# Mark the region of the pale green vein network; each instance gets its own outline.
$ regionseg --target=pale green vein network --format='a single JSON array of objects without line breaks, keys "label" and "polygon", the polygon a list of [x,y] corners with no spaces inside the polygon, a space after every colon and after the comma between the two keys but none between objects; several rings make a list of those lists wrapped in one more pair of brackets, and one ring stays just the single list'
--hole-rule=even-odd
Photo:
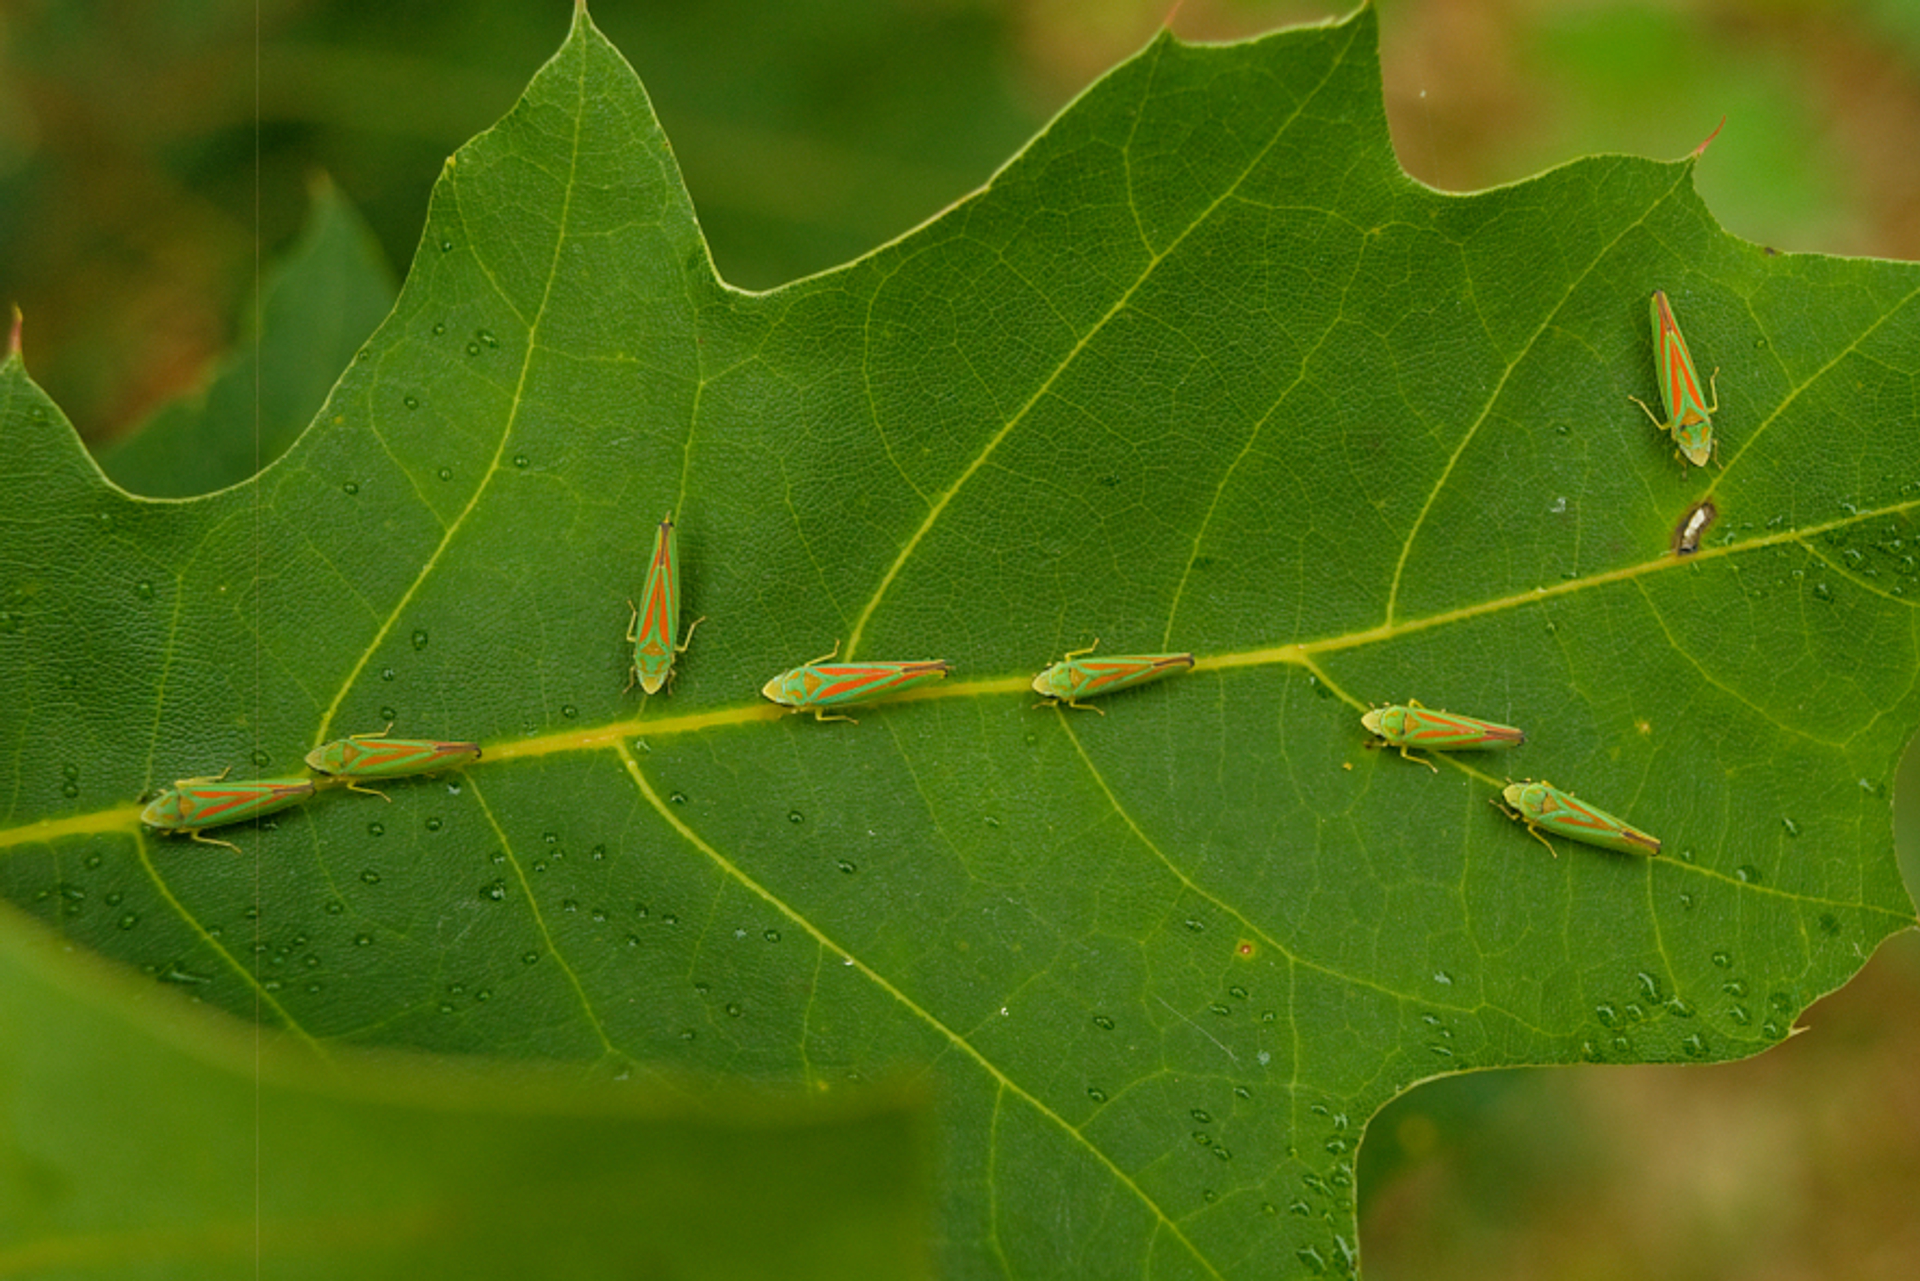
[{"label": "pale green vein network", "polygon": [[1845,750],[1849,744],[1822,739],[1785,723],[1772,713],[1724,681],[1675,637],[1664,615],[1643,584],[1636,580],[1634,585],[1673,653],[1687,663],[1694,671],[1701,683],[1718,691],[1745,707],[1757,717],[1784,733],[1833,750]]},{"label": "pale green vein network", "polygon": [[221,961],[244,981],[258,1003],[272,1011],[286,1029],[323,1058],[327,1057],[325,1049],[260,982],[258,978],[227,949],[216,935],[209,931],[175,894],[152,861],[144,837],[136,837],[136,848],[141,865],[157,891],[176,914]]},{"label": "pale green vein network", "polygon": [[1719,483],[1747,451],[1757,445],[1759,438],[1780,421],[1787,408],[1795,402],[1801,394],[1835,369],[1843,359],[1858,352],[1864,340],[1890,321],[1920,296],[1920,287],[1916,287],[1875,317],[1873,323],[1836,351],[1833,356],[1810,375],[1791,387],[1769,414],[1746,435],[1739,448],[1727,462],[1726,468],[1709,483],[1706,496],[1711,496],[1717,489]]},{"label": "pale green vein network", "polygon": [[1073,1138],[1154,1216],[1161,1230],[1171,1233],[1208,1274],[1219,1278],[1220,1273],[1165,1210],[1107,1154],[1047,1104],[1015,1082],[964,1036],[952,1029],[868,964],[835,941],[803,914],[767,889],[705,840],[674,812],[653,788],[627,744],[622,740],[614,748],[633,783],[658,816],[726,876],[765,902],[811,936],[817,946],[842,957],[869,982],[979,1066],[1001,1090],[1019,1098],[1043,1118]]},{"label": "pale green vein network", "polygon": [[1156,270],[1238,190],[1312,103],[1343,63],[1344,54],[1330,60],[1328,69],[1313,89],[1303,95],[1292,113],[1275,127],[1271,136],[1253,156],[1232,183],[1228,184],[1157,253],[1152,253],[1134,281],[1127,286],[1087,332],[1070,345],[1053,368],[934,501],[918,527],[910,535],[859,614],[851,630],[844,656],[853,658],[864,635],[865,627],[899,574],[956,495],[980,469],[1015,428],[1019,426],[1112,321],[1125,311],[1128,304],[1153,276]]},{"label": "pale green vein network", "polygon": [[[540,343],[540,327],[552,301],[561,256],[567,244],[582,143],[580,133],[587,113],[575,110],[571,116],[573,130],[569,152],[569,168],[542,297],[533,317],[525,322],[527,331],[522,362],[511,398],[511,409],[502,425],[494,453],[483,476],[416,575],[342,679],[317,728],[314,742],[324,741],[343,702],[370,661],[433,572],[502,469],[503,458],[526,401],[527,384]],[[446,180],[449,197],[457,199],[457,166],[449,165]],[[580,63],[578,99],[585,101],[585,60]],[[506,295],[495,286],[504,303]]]},{"label": "pale green vein network", "polygon": [[606,1054],[615,1055],[620,1053],[609,1038],[604,1025],[577,973],[556,944],[523,865],[515,853],[512,838],[502,827],[478,785],[469,777],[469,783],[486,819],[518,881],[523,898],[527,905],[547,951],[558,964],[580,1003],[588,1021]]},{"label": "pale green vein network", "polygon": [[[1462,456],[1477,437],[1511,378],[1538,341],[1548,330],[1559,310],[1607,259],[1610,252],[1638,223],[1621,225],[1612,239],[1601,246],[1582,272],[1569,280],[1557,304],[1542,309],[1540,324],[1521,346],[1520,354],[1509,361],[1489,389],[1480,414],[1466,429],[1432,485],[1401,546],[1389,588],[1384,614],[1385,623],[1392,626],[1396,615],[1398,594],[1409,557],[1438,498],[1445,490]],[[1668,195],[1692,173],[1690,164],[1682,169]]]}]

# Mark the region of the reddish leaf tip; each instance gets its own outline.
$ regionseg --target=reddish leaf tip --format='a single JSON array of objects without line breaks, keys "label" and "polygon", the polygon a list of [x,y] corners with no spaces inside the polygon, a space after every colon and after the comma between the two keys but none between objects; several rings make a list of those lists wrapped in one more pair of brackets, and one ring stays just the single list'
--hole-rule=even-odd
[{"label": "reddish leaf tip", "polygon": [[1724,116],[1716,127],[1690,154],[1688,159],[1693,160],[1699,159],[1724,128],[1728,118]]}]

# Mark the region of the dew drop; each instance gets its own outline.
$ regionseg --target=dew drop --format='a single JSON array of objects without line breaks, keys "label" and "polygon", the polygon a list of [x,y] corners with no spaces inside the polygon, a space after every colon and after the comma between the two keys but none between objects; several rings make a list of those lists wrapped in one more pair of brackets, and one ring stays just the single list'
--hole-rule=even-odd
[{"label": "dew drop", "polygon": [[147,580],[141,580],[135,584],[135,593],[138,598],[150,601],[155,598],[155,590],[153,584]]},{"label": "dew drop", "polygon": [[1196,918],[1189,918],[1184,923],[1185,927],[1191,931],[1197,933],[1203,931],[1205,927],[1204,923]]},{"label": "dew drop", "polygon": [[522,955],[521,959],[524,964],[530,965],[536,963],[539,958],[539,952],[530,950]]},{"label": "dew drop", "polygon": [[119,917],[117,924],[118,928],[124,931],[133,929],[139,922],[139,915],[133,912],[128,912]]},{"label": "dew drop", "polygon": [[480,354],[480,345],[476,342],[469,342],[466,346],[466,351],[469,356],[476,356]]},{"label": "dew drop", "polygon": [[343,483],[342,488],[343,492],[349,496],[356,496],[359,492],[359,486],[356,482],[348,481]]},{"label": "dew drop", "polygon": [[[436,336],[441,336],[445,334],[447,328],[445,324],[436,322],[432,327],[432,333]],[[443,246],[444,249],[451,246]]]},{"label": "dew drop", "polygon": [[1716,951],[1711,954],[1712,965],[1724,969],[1730,967],[1731,957],[1727,951]]},{"label": "dew drop", "polygon": [[61,786],[62,795],[69,799],[78,798],[80,791],[78,785],[72,782],[67,782]]},{"label": "dew drop", "polygon": [[369,885],[374,885],[380,883],[381,878],[378,872],[368,868],[361,873],[360,878],[363,882]]},{"label": "dew drop", "polygon": [[443,466],[437,470],[438,477],[441,481],[446,482],[450,481],[453,477],[453,472],[451,468]]},{"label": "dew drop", "polygon": [[364,947],[369,946],[374,942],[373,937],[370,933],[362,932],[355,935],[353,941],[356,946]]},{"label": "dew drop", "polygon": [[1691,1034],[1680,1042],[1684,1052],[1690,1057],[1704,1057],[1709,1051],[1709,1047],[1699,1034]]},{"label": "dew drop", "polygon": [[384,706],[379,709],[378,714],[383,721],[391,722],[398,719],[396,710],[389,706]]},{"label": "dew drop", "polygon": [[1833,596],[1832,589],[1823,581],[1815,584],[1811,591],[1814,597],[1824,602],[1831,602]]},{"label": "dew drop", "polygon": [[419,406],[419,402],[417,398],[411,395],[403,396],[403,405],[409,410],[416,410]]},{"label": "dew drop", "polygon": [[1800,827],[1792,818],[1783,816],[1781,821],[1786,832],[1789,837],[1797,837],[1800,833]]},{"label": "dew drop", "polygon": [[1210,1146],[1212,1142],[1211,1137],[1202,1131],[1196,1131],[1191,1134],[1192,1141],[1201,1146]]},{"label": "dew drop", "polygon": [[855,864],[847,860],[839,860],[837,863],[839,870],[846,874],[852,875],[857,869]]},{"label": "dew drop", "polygon": [[437,833],[443,828],[443,819],[437,817],[430,817],[426,820],[425,825],[427,831]]},{"label": "dew drop", "polygon": [[798,825],[804,823],[804,817],[798,810],[790,810],[786,816],[790,824]]},{"label": "dew drop", "polygon": [[578,714],[577,708],[573,705],[569,704],[564,704],[561,709],[563,718],[568,719],[575,719]]},{"label": "dew drop", "polygon": [[679,923],[677,914],[669,912],[662,915],[661,919],[663,924],[669,926],[675,926]]},{"label": "dew drop", "polygon": [[384,824],[376,821],[368,823],[367,830],[369,835],[375,837],[383,836],[385,831]]},{"label": "dew drop", "polygon": [[482,328],[475,331],[475,338],[489,348],[497,348],[498,344],[494,335],[488,329]]},{"label": "dew drop", "polygon": [[1743,883],[1758,884],[1762,881],[1762,875],[1758,869],[1750,865],[1742,865],[1736,868],[1735,873],[1737,879]]},{"label": "dew drop", "polygon": [[777,943],[781,941],[781,935],[779,931],[774,929],[769,928],[763,932],[763,938],[770,943]]},{"label": "dew drop", "polygon": [[1102,1014],[1095,1014],[1092,1019],[1094,1024],[1107,1031],[1113,1030],[1115,1026],[1115,1021],[1109,1016]]},{"label": "dew drop", "polygon": [[381,673],[381,680],[389,682],[395,679],[397,674],[394,668],[390,667],[385,667]]},{"label": "dew drop", "polygon": [[670,802],[677,805],[683,805],[687,804],[689,798],[684,792],[675,791],[669,794]]},{"label": "dew drop", "polygon": [[1103,1104],[1108,1100],[1108,1096],[1106,1092],[1096,1087],[1090,1086],[1085,1090],[1089,1099],[1098,1104]]},{"label": "dew drop", "polygon": [[423,629],[416,629],[412,634],[412,646],[417,651],[424,650],[429,642],[428,633]]},{"label": "dew drop", "polygon": [[743,1008],[736,1003],[729,1003],[724,1007],[726,1012],[730,1017],[739,1018],[743,1016]]},{"label": "dew drop", "polygon": [[1195,1108],[1190,1111],[1191,1118],[1196,1122],[1203,1125],[1211,1123],[1212,1119],[1211,1115],[1203,1109]]}]

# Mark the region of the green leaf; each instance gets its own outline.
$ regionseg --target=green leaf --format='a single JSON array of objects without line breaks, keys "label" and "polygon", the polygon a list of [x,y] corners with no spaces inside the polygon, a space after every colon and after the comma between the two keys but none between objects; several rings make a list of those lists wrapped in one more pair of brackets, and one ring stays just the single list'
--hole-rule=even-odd
[{"label": "green leaf", "polygon": [[228,358],[202,394],[167,406],[101,456],[102,471],[128,490],[158,497],[185,497],[240,483],[286,451],[309,421],[345,363],[391,309],[396,288],[376,242],[356,211],[327,181],[316,183],[308,223],[299,241],[263,282],[258,330]]},{"label": "green leaf", "polygon": [[[547,1070],[490,1070],[392,1055],[332,1054],[327,1062],[273,1038],[262,1043],[168,993],[162,1000],[92,958],[76,958],[10,908],[0,914],[0,1101],[10,1119],[10,1141],[0,1153],[0,1272],[8,1276],[385,1277],[630,1276],[641,1261],[656,1274],[683,1277],[916,1275],[921,1269],[920,1144],[909,1099],[879,1100],[860,1108],[803,1106],[737,1090],[715,1096],[684,1087],[671,1093]],[[753,1223],[739,1223],[741,1202],[753,1204]]]},{"label": "green leaf", "polygon": [[[1382,1103],[1434,1074],[1514,1064],[1729,1060],[1767,1048],[1914,914],[1892,860],[1887,780],[1915,724],[1916,271],[1904,265],[1773,254],[1724,235],[1691,191],[1692,163],[1597,157],[1482,196],[1440,195],[1397,169],[1381,112],[1373,15],[1216,49],[1161,38],[1086,94],[978,195],[845,269],[758,295],[716,281],[665,140],[631,71],[584,18],[511,115],[448,163],[402,298],[294,449],[252,483],[187,504],[148,504],[109,491],[16,358],[0,372],[0,560],[1,890],[78,942],[316,1043],[567,1059],[838,1088],[905,1068],[938,1092],[941,1271],[1229,1276],[1354,1269],[1353,1150]],[[232,838],[247,856],[139,834],[135,795],[183,774],[294,772],[311,744],[395,722],[396,733],[484,739],[487,757],[463,774],[395,784],[392,804],[336,790]],[[781,718],[754,690],[835,643],[859,658],[951,660],[954,677],[849,725]],[[1685,470],[1627,395],[1655,396],[1646,300],[1666,289],[1701,368],[1719,371],[1720,467]],[[706,615],[668,698],[625,694],[628,608],[660,513],[677,518],[689,618]],[[1657,860],[1556,842],[1557,859],[1490,807],[1504,773],[1547,778],[1664,839]],[[1408,698],[1525,727],[1525,747],[1425,768],[1363,747],[1366,704]],[[1192,649],[1194,672],[1104,700],[1105,717],[1032,708],[1031,674],[1098,636],[1108,652]],[[1674,530],[1703,497],[1718,511],[1697,555],[1673,555]]]}]

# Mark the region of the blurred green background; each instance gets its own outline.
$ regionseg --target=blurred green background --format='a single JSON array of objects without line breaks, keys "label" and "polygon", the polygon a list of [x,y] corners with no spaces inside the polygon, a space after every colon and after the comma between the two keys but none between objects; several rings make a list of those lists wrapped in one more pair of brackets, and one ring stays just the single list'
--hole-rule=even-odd
[{"label": "blurred green background", "polygon": [[[9,0],[0,10],[0,299],[24,310],[27,366],[101,450],[175,400],[204,390],[221,355],[250,332],[264,270],[293,247],[322,174],[359,210],[396,274],[406,270],[443,157],[503,113],[570,23],[567,0],[469,0],[457,5],[365,0]],[[1808,1034],[1752,1062],[1723,1066],[1486,1073],[1423,1086],[1378,1117],[1361,1152],[1362,1240],[1369,1277],[1911,1277],[1920,1274],[1920,1089],[1920,935],[1894,939],[1851,986],[1811,1010]],[[1910,0],[1695,0],[1664,4],[1594,0],[1380,0],[1387,112],[1403,166],[1448,192],[1505,184],[1592,151],[1680,157],[1728,119],[1697,175],[1698,188],[1730,232],[1783,250],[1920,259],[1920,4]],[[909,230],[978,186],[1080,89],[1167,24],[1188,40],[1224,40],[1343,13],[1347,6],[1291,0],[841,0],[662,2],[600,0],[594,19],[637,67],[671,139],[723,277],[757,290],[828,268]],[[1894,803],[1908,885],[1920,884],[1920,754],[1909,752]]]}]

